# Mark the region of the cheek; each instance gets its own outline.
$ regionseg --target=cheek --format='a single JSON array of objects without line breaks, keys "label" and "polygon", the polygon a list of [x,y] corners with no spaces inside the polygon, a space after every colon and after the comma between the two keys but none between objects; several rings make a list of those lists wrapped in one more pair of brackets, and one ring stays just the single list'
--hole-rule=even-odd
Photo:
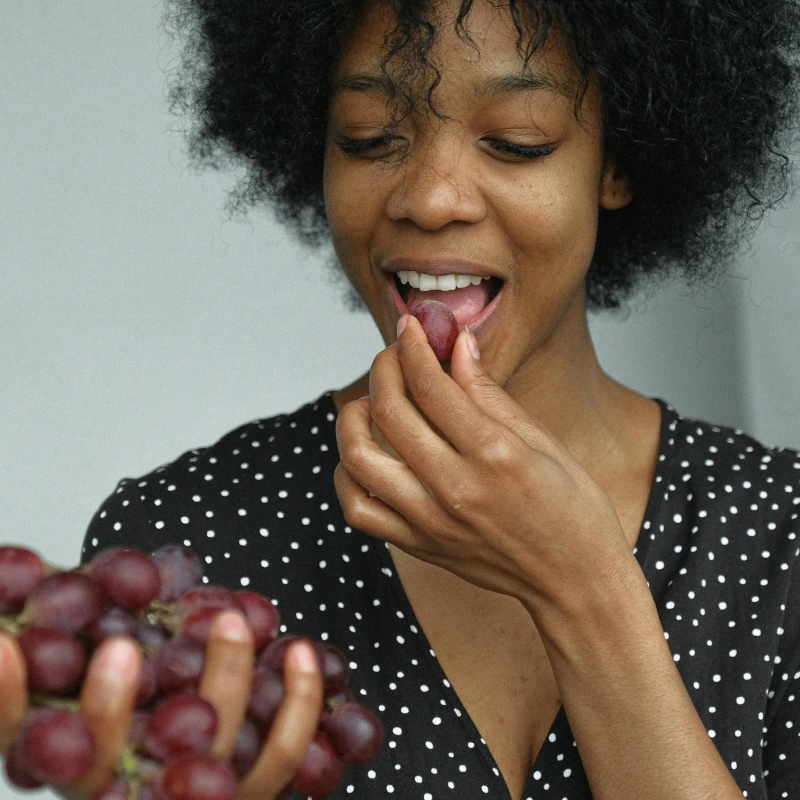
[{"label": "cheek", "polygon": [[352,282],[355,277],[353,266],[358,260],[358,251],[364,247],[368,237],[368,224],[363,202],[359,203],[360,193],[348,178],[347,171],[342,169],[335,159],[326,158],[326,162],[323,175],[323,193],[326,216],[334,249],[346,273]]},{"label": "cheek", "polygon": [[555,274],[563,274],[565,280],[572,283],[574,273],[588,270],[595,247],[599,209],[599,190],[596,182],[586,172],[578,173],[554,169],[552,175],[543,175],[536,180],[520,184],[507,199],[507,207],[513,211],[503,215],[510,223],[509,235],[519,248],[521,257],[532,256],[543,269],[550,264],[560,265],[561,269]]},{"label": "cheek", "polygon": [[348,248],[352,253],[367,248],[380,223],[384,209],[384,189],[376,180],[368,166],[359,162],[348,162],[335,154],[326,156],[323,178],[323,193],[327,220],[335,248]]}]

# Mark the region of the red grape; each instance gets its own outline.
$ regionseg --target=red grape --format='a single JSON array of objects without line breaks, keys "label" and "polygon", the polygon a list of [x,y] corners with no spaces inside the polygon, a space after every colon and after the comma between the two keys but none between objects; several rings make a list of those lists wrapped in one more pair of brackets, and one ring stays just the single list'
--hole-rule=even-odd
[{"label": "red grape", "polygon": [[321,722],[321,726],[334,746],[338,754],[346,764],[363,765],[375,758],[383,745],[384,735],[382,724],[375,714],[367,708],[356,703],[345,703],[325,716]]},{"label": "red grape", "polygon": [[283,681],[280,675],[268,667],[261,666],[255,670],[252,681],[247,710],[247,716],[264,730],[268,731],[273,722],[285,694]]},{"label": "red grape", "polygon": [[262,595],[251,591],[236,591],[235,596],[243,608],[248,622],[253,632],[255,652],[259,652],[279,636],[280,626],[280,616],[278,610],[270,600]]},{"label": "red grape", "polygon": [[129,800],[130,794],[128,781],[124,778],[119,778],[109,785],[98,794],[94,796],[93,800]]},{"label": "red grape", "polygon": [[[9,781],[22,788],[76,783],[90,769],[95,757],[95,742],[81,717],[63,707],[76,707],[89,653],[109,637],[124,636],[138,640],[144,653],[134,712],[129,728],[126,754],[118,766],[118,778],[94,797],[98,800],[158,800],[235,800],[237,776],[244,777],[255,766],[285,695],[284,674],[287,650],[298,640],[313,646],[323,683],[323,699],[316,734],[295,777],[275,800],[290,800],[296,792],[314,798],[327,796],[337,788],[347,764],[363,764],[375,757],[383,742],[383,730],[377,716],[357,704],[348,685],[352,672],[346,655],[334,646],[297,635],[280,636],[280,614],[270,598],[252,591],[232,591],[219,585],[201,585],[202,567],[190,549],[172,544],[148,555],[125,547],[101,550],[89,564],[69,572],[55,571],[29,549],[0,546],[0,613],[16,612],[15,629],[25,665],[34,703],[6,757],[6,771]],[[248,699],[247,715],[240,725],[233,753],[225,763],[209,756],[219,723],[214,706],[197,694],[205,663],[205,646],[213,619],[227,608],[243,613],[253,635],[256,663]]]},{"label": "red grape", "polygon": [[346,656],[338,648],[321,642],[313,641],[298,635],[288,635],[279,638],[268,645],[259,656],[258,665],[267,666],[283,676],[287,651],[292,644],[298,641],[303,640],[312,645],[316,655],[318,667],[322,673],[323,683],[323,697],[327,698],[337,694],[349,684],[351,672]]},{"label": "red grape", "polygon": [[323,797],[333,792],[342,780],[345,772],[345,765],[339,758],[331,743],[323,732],[317,731],[309,745],[303,760],[297,772],[291,782],[292,789],[304,796],[315,798]]},{"label": "red grape", "polygon": [[131,716],[127,739],[128,743],[133,750],[138,750],[142,745],[144,740],[144,736],[152,711],[134,710]]},{"label": "red grape", "polygon": [[352,692],[349,688],[345,688],[337,694],[324,698],[331,703],[335,707],[347,702],[354,702],[355,698]]},{"label": "red grape", "polygon": [[289,648],[294,642],[303,641],[312,646],[316,655],[318,667],[322,659],[322,655],[320,651],[319,643],[310,640],[306,637],[298,635],[285,635],[275,640],[264,649],[258,658],[257,665],[269,667],[282,676],[283,676],[286,657]]},{"label": "red grape", "polygon": [[342,651],[332,645],[315,642],[318,657],[321,666],[323,681],[323,698],[333,697],[342,691],[348,686],[351,675],[351,670],[347,658]]},{"label": "red grape", "polygon": [[195,755],[168,762],[156,787],[156,795],[164,795],[165,800],[235,800],[237,779],[235,771],[229,764],[206,755]]},{"label": "red grape", "polygon": [[177,601],[185,592],[199,584],[202,578],[203,572],[202,564],[197,557],[189,548],[178,545],[166,545],[154,551],[151,557],[160,575],[160,588],[158,599],[164,603],[171,603]]},{"label": "red grape", "polygon": [[143,783],[139,785],[138,797],[134,800],[167,800],[161,795],[157,795],[155,785]]},{"label": "red grape", "polygon": [[54,628],[72,633],[77,632],[91,623],[100,613],[103,596],[101,588],[89,577],[76,572],[63,572],[45,578],[30,593],[19,620],[22,625],[35,625]]},{"label": "red grape", "polygon": [[179,616],[184,617],[197,610],[207,608],[221,610],[233,608],[242,611],[244,611],[232,591],[219,585],[208,584],[191,589],[181,596],[177,603]]},{"label": "red grape", "polygon": [[172,693],[196,688],[201,680],[205,659],[204,647],[199,643],[182,637],[178,637],[167,642],[161,647],[155,659],[156,682],[159,690],[162,694]]},{"label": "red grape", "polygon": [[118,606],[113,606],[101,612],[88,628],[89,637],[96,646],[106,639],[112,636],[128,636],[135,639],[138,631],[138,624],[136,618],[127,610]]},{"label": "red grape", "polygon": [[152,623],[145,617],[139,619],[137,628],[136,637],[147,655],[155,655],[166,642],[169,638],[169,633],[165,627],[159,623]]},{"label": "red grape", "polygon": [[23,723],[19,737],[20,762],[25,771],[36,780],[55,785],[72,783],[80,779],[91,767],[95,757],[95,746],[92,736],[82,718],[77,713],[51,708],[35,708],[28,715]]},{"label": "red grape", "polygon": [[1,546],[0,551],[0,613],[16,611],[22,608],[28,595],[45,577],[45,567],[40,557],[34,552],[25,548],[14,546]]},{"label": "red grape", "polygon": [[163,771],[164,765],[154,760],[142,756],[138,761],[136,769],[136,776],[140,783],[153,784],[158,780]]},{"label": "red grape", "polygon": [[157,679],[155,666],[152,658],[145,656],[142,660],[142,667],[139,682],[139,686],[135,702],[136,708],[146,706],[155,696],[157,689]]},{"label": "red grape", "polygon": [[22,761],[20,749],[19,741],[17,740],[6,755],[5,766],[6,775],[9,781],[16,786],[23,789],[33,789],[43,787],[45,783],[36,779],[30,775]]},{"label": "red grape", "polygon": [[206,753],[210,748],[217,730],[217,715],[212,703],[195,695],[185,694],[171,695],[162,701],[149,716],[144,736],[144,748],[154,758],[161,761],[190,754]]},{"label": "red grape", "polygon": [[413,314],[421,324],[430,345],[439,361],[443,361],[450,358],[459,332],[456,318],[448,306],[438,301],[430,299],[422,301],[416,308]]},{"label": "red grape", "polygon": [[90,575],[115,603],[132,610],[137,610],[145,607],[158,596],[160,587],[159,571],[150,556],[133,549],[117,548],[108,548],[98,553],[93,559],[90,565]]},{"label": "red grape", "polygon": [[220,609],[211,607],[207,607],[194,610],[185,616],[182,620],[180,627],[176,632],[180,635],[197,642],[204,644],[208,641],[210,630],[214,620],[221,611]]},{"label": "red grape", "polygon": [[30,691],[58,695],[68,694],[79,686],[86,667],[86,655],[84,647],[73,635],[58,630],[47,628],[28,628],[17,637],[17,642],[23,654],[27,670],[28,687]]},{"label": "red grape", "polygon": [[264,741],[264,737],[253,722],[246,718],[242,722],[237,737],[234,751],[231,757],[231,762],[238,776],[242,777],[248,773],[258,759]]}]

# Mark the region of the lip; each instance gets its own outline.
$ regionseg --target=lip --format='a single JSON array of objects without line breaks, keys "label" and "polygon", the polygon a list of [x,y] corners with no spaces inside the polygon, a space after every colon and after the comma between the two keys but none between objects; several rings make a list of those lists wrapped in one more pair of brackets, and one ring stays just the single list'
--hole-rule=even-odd
[{"label": "lip", "polygon": [[487,265],[446,256],[439,257],[435,256],[418,257],[410,256],[395,256],[382,261],[381,270],[385,272],[395,273],[400,271],[411,270],[437,276],[452,274],[464,274],[485,277],[495,277],[505,282],[505,278]]},{"label": "lip", "polygon": [[[501,299],[505,294],[506,285],[504,281],[498,293],[475,320],[470,325],[470,329],[475,335],[477,339],[487,328],[499,305]],[[402,315],[411,313],[400,295],[396,285],[394,272],[392,270],[386,277],[390,298],[399,320]],[[464,324],[457,324],[459,332],[464,329]],[[476,272],[466,274],[481,274]],[[411,270],[415,267],[406,267]],[[450,274],[444,272],[440,274]]]}]

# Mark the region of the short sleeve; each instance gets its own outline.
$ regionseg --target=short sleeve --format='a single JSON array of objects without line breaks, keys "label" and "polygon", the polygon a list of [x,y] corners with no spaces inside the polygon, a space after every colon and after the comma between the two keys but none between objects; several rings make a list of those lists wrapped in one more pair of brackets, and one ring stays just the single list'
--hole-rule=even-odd
[{"label": "short sleeve", "polygon": [[780,660],[775,663],[765,728],[765,742],[762,754],[762,762],[769,800],[779,800],[800,798],[800,563],[795,559],[783,616],[783,627],[778,655]]},{"label": "short sleeve", "polygon": [[136,479],[127,478],[119,481],[115,489],[101,505],[89,523],[84,539],[80,560],[82,564],[90,561],[97,552],[108,547],[125,546],[149,553],[164,543],[158,535],[146,510],[143,495]]}]

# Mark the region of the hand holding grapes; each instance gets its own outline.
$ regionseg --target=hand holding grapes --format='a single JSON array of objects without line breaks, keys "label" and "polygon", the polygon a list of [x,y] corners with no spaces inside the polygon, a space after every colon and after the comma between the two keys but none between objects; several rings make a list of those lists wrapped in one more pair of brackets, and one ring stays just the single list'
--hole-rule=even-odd
[{"label": "hand holding grapes", "polygon": [[411,315],[397,342],[377,355],[371,368],[369,396],[346,404],[337,417],[337,439],[341,460],[333,479],[348,523],[418,558],[448,570],[479,587],[518,598],[537,619],[539,613],[565,607],[620,579],[637,580],[635,561],[610,499],[560,442],[497,384],[470,352],[466,331],[459,334],[450,356],[450,376],[443,369],[426,339],[427,328]]},{"label": "hand holding grapes", "polygon": [[278,609],[264,596],[248,591],[232,592],[220,586],[201,585],[202,567],[188,548],[169,545],[148,556],[118,547],[99,552],[91,563],[72,572],[55,571],[26,549],[0,546],[0,624],[9,635],[0,635],[0,744],[6,757],[6,774],[14,784],[28,789],[50,783],[68,798],[90,797],[102,800],[266,800],[289,797],[292,790],[322,798],[337,787],[347,764],[365,763],[377,754],[383,737],[379,722],[370,711],[353,702],[347,660],[334,646],[278,635]]}]

